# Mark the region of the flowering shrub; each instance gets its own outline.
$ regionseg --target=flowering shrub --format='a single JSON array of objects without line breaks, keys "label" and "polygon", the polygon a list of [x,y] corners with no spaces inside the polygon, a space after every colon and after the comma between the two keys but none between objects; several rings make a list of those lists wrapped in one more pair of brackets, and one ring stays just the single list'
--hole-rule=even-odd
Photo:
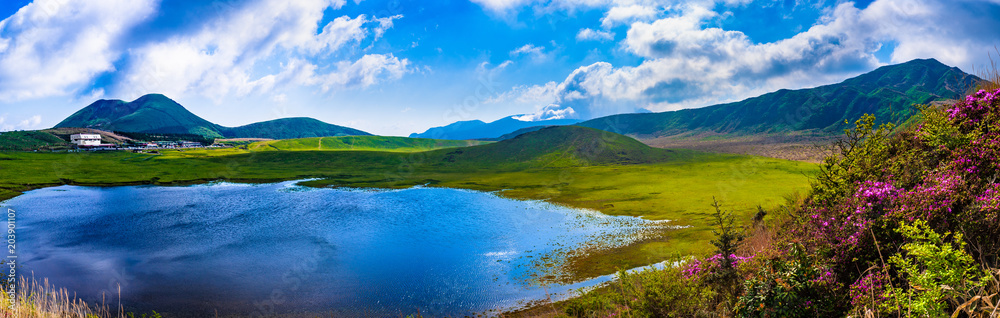
[{"label": "flowering shrub", "polygon": [[744,291],[737,301],[735,308],[737,317],[820,317],[829,316],[838,311],[833,291],[837,289],[835,274],[828,268],[818,263],[798,248],[793,248],[790,259],[779,258],[766,261],[765,265],[744,282]]},{"label": "flowering shrub", "polygon": [[[916,263],[903,267],[903,261],[921,254],[907,251],[906,257],[897,255],[891,270],[862,272],[858,269],[883,268],[883,259],[879,253],[919,247],[926,251],[934,242],[914,245],[914,230],[899,224],[927,224],[928,233],[952,233],[976,244],[973,250],[962,245],[952,250],[996,266],[1000,249],[1000,166],[1000,90],[982,91],[942,110],[929,107],[923,109],[924,119],[914,130],[901,132],[891,137],[884,128],[874,129],[874,119],[867,117],[856,122],[857,127],[848,131],[847,140],[838,144],[841,148],[839,157],[827,159],[811,196],[802,209],[797,236],[824,259],[839,281],[832,287],[849,286],[835,292],[855,306],[890,303],[899,295],[916,296],[920,288],[907,285],[892,289],[884,284],[894,281],[908,282],[920,276],[903,268],[913,269]],[[938,303],[942,303],[948,294],[923,293]],[[951,278],[972,275],[964,271]],[[942,247],[936,251],[952,251]],[[944,307],[933,307],[942,312]]]},{"label": "flowering shrub", "polygon": [[889,298],[885,297],[885,291],[888,286],[888,277],[885,271],[878,267],[873,267],[869,273],[863,276],[850,286],[851,303],[855,308],[866,307],[873,308],[877,304],[886,302]]},{"label": "flowering shrub", "polygon": [[[698,279],[720,267],[723,261],[723,254],[716,254],[704,260],[698,259],[693,259],[685,264],[682,268],[683,275],[687,279]],[[741,257],[731,253],[730,257],[737,266],[747,261],[752,259],[752,257]]]},{"label": "flowering shrub", "polygon": [[979,206],[979,208],[985,219],[989,219],[996,220],[1000,219],[1000,184],[995,183],[991,183],[983,193],[976,198],[976,202]]}]

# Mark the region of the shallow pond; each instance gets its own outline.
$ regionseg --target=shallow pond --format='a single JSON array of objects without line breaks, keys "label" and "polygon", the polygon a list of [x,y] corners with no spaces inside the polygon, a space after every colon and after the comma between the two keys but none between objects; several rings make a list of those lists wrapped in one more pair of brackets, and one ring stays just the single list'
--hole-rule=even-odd
[{"label": "shallow pond", "polygon": [[457,316],[513,308],[526,301],[565,296],[573,289],[608,280],[608,276],[571,285],[554,285],[541,278],[565,275],[558,269],[565,254],[581,246],[615,247],[640,238],[651,228],[667,228],[670,224],[627,217],[611,217],[590,211],[562,207],[543,202],[510,200],[491,193],[439,188],[415,188],[400,190],[311,189],[284,182],[269,184],[216,183],[181,187],[142,186],[106,187],[64,186],[35,190],[5,202],[3,206],[17,210],[20,274],[48,278],[51,284],[69,289],[85,300],[100,302],[103,293],[109,303],[116,303],[119,285],[124,306],[135,311],[155,310],[178,316],[199,316],[215,314],[262,315],[298,313],[322,313],[338,316],[394,316],[420,313],[433,316]]}]

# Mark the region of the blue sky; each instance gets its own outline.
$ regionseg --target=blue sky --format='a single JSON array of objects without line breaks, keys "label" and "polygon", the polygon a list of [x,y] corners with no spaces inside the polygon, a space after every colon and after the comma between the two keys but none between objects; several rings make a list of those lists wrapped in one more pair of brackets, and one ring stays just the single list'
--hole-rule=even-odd
[{"label": "blue sky", "polygon": [[54,0],[36,1],[6,0],[0,7],[0,130],[48,128],[98,98],[132,100],[146,93],[164,93],[205,119],[230,127],[282,117],[306,116],[383,135],[405,135],[460,120],[493,120],[516,114],[524,121],[566,117],[587,119],[615,113],[693,108],[742,99],[783,88],[803,88],[838,82],[881,66],[921,58],[934,58],[967,71],[984,66],[1000,40],[1000,0],[882,0],[853,2],[830,0],[703,0],[693,1],[619,0],[452,0],[437,1],[313,0]]}]

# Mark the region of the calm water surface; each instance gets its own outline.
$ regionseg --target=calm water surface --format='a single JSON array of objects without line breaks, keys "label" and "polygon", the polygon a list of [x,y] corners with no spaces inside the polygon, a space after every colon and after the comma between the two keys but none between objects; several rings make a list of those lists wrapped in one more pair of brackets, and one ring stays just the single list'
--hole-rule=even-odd
[{"label": "calm water surface", "polygon": [[562,255],[582,245],[620,246],[638,238],[650,229],[670,226],[637,218],[615,217],[533,201],[508,200],[489,193],[450,189],[422,188],[388,191],[313,189],[287,182],[258,185],[222,183],[181,187],[137,186],[107,188],[64,186],[31,191],[3,204],[18,211],[20,273],[49,278],[50,283],[69,289],[88,301],[99,300],[103,292],[116,301],[119,285],[125,307],[140,311],[153,309],[177,316],[199,316],[213,314],[263,315],[298,313],[326,313],[338,316],[394,316],[413,313],[456,316],[515,307],[527,300],[546,299],[546,293],[567,294],[573,288],[591,285],[608,277],[567,285],[543,285],[538,278],[564,274],[557,269]]}]

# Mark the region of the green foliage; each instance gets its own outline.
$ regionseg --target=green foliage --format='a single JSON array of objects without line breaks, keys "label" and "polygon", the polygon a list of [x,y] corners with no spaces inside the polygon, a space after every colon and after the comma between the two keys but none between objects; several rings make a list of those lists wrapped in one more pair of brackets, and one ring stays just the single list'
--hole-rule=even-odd
[{"label": "green foliage", "polygon": [[834,144],[837,153],[825,159],[813,187],[813,199],[821,204],[831,205],[852,192],[859,183],[868,180],[878,180],[878,176],[882,174],[890,156],[889,135],[894,127],[891,123],[879,125],[875,130],[875,115],[865,114],[855,122],[854,127],[844,130],[845,136]]},{"label": "green foliage", "polygon": [[834,280],[830,271],[824,268],[804,252],[801,246],[793,245],[788,257],[769,259],[743,282],[743,293],[735,304],[736,317],[820,317],[836,315],[838,301],[833,293]]},{"label": "green foliage", "polygon": [[727,303],[736,298],[739,288],[739,275],[738,277],[735,255],[740,244],[746,235],[737,231],[732,213],[722,211],[717,200],[713,196],[713,202],[712,206],[715,210],[713,217],[718,230],[712,230],[715,237],[711,242],[716,248],[716,254],[720,255],[717,267],[713,267],[711,271],[706,277],[706,281],[715,288],[724,299],[723,302]]},{"label": "green foliage", "polygon": [[964,250],[966,245],[961,233],[955,233],[949,241],[944,240],[951,232],[940,234],[931,229],[924,220],[917,219],[912,225],[900,224],[896,230],[911,242],[902,245],[903,251],[890,257],[889,262],[907,282],[906,287],[889,287],[883,295],[891,301],[883,304],[883,308],[915,317],[937,317],[948,316],[948,300],[969,289],[982,287],[985,277],[972,257]]},{"label": "green foliage", "polygon": [[923,120],[915,134],[930,150],[942,154],[946,154],[960,147],[968,145],[970,141],[974,139],[975,135],[963,133],[958,126],[952,124],[947,113],[938,108],[930,106],[919,106]]},{"label": "green foliage", "polygon": [[620,270],[617,275],[618,280],[612,283],[607,292],[586,294],[580,297],[567,301],[563,308],[564,312],[571,317],[605,317],[617,314],[626,317],[694,317],[711,316],[715,309],[711,305],[717,295],[712,288],[687,279],[678,267],[668,267],[663,269],[649,269],[631,273]]}]

